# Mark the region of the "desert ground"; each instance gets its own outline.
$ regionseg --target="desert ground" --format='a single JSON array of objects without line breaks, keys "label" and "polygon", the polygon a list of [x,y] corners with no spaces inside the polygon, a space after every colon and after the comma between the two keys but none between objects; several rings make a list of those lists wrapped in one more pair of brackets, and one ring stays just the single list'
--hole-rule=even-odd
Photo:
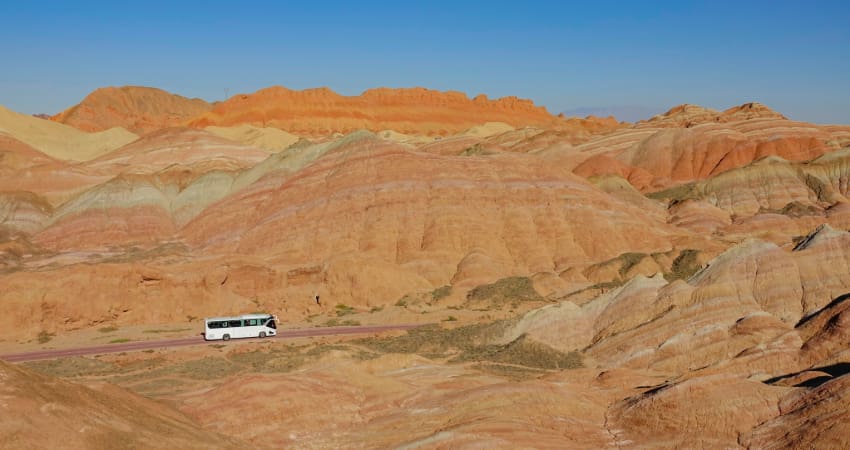
[{"label": "desert ground", "polygon": [[850,126],[799,122],[756,102],[715,110],[687,103],[633,124],[601,117],[563,117],[516,96],[497,99],[424,89],[373,89],[348,97],[326,88],[294,90],[276,86],[211,103],[144,86],[100,88],[59,114],[42,119],[0,107],[0,298],[6,326],[0,328],[0,355],[200,336],[206,317],[262,312],[277,315],[281,330],[416,324],[415,329],[313,337],[236,340],[12,363],[0,361],[0,448],[748,448],[850,448],[850,178]]}]

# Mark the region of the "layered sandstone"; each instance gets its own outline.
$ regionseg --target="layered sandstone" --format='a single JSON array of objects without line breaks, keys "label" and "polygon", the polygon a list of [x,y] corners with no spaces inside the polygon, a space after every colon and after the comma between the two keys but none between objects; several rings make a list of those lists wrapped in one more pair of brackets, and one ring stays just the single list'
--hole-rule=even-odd
[{"label": "layered sandstone", "polygon": [[510,97],[492,100],[483,95],[470,99],[465,94],[453,91],[443,92],[420,88],[398,89],[381,88],[368,90],[357,96],[342,96],[327,88],[310,89],[298,91],[276,86],[260,90],[252,94],[240,94],[214,106],[211,111],[192,120],[190,124],[195,127],[249,125],[261,127],[274,127],[299,135],[325,135],[335,132],[347,133],[361,128],[377,131],[390,129],[405,134],[443,135],[459,133],[473,126],[488,122],[503,122],[515,127],[519,126],[552,124],[558,120],[542,107],[535,106],[531,101]]},{"label": "layered sandstone", "polygon": [[[114,374],[93,373],[177,406],[181,413],[107,385],[92,389],[0,365],[1,393],[0,446],[98,446],[102,439],[134,446],[227,446],[229,440],[203,440],[223,434],[259,447],[640,447],[844,447],[849,438],[844,426],[850,331],[850,183],[849,129],[793,122],[757,103],[720,112],[687,105],[633,126],[596,118],[527,122],[541,111],[523,102],[470,100],[461,94],[385,90],[347,98],[325,90],[294,92],[280,88],[235,98],[204,116],[241,125],[200,129],[164,127],[111,151],[92,151],[80,164],[61,160],[21,137],[39,128],[19,127],[0,138],[0,305],[14,328],[0,328],[0,346],[46,347],[88,330],[87,344],[118,341],[111,333],[135,327],[144,338],[155,339],[153,324],[181,324],[172,329],[196,337],[197,318],[252,311],[274,311],[285,328],[348,323],[440,322],[408,334],[298,347],[278,339],[115,356]],[[296,127],[319,138],[301,141],[273,126]],[[336,135],[332,131],[355,126],[382,130]],[[101,358],[67,362],[104,366]],[[264,110],[278,122],[258,123]],[[31,431],[53,427],[56,436]],[[118,401],[110,405],[99,389]]]},{"label": "layered sandstone", "polygon": [[121,127],[140,135],[156,130],[180,125],[210,110],[212,105],[198,98],[190,99],[155,88],[135,86],[101,88],[93,91],[78,104],[52,117],[51,120],[69,125],[84,131],[91,132],[103,131],[115,127]]},{"label": "layered sandstone", "polygon": [[[500,277],[518,273],[549,272],[617,256],[627,248],[649,251],[669,250],[669,230],[659,216],[652,216],[597,189],[567,172],[528,156],[506,155],[495,157],[447,157],[415,152],[365,133],[352,136],[292,176],[285,172],[271,173],[257,183],[210,207],[180,231],[190,244],[212,253],[232,252],[265,256],[293,266],[319,266],[332,297],[351,299],[356,303],[386,301],[411,289],[465,282],[467,254],[481,254],[499,269],[489,273],[488,277]],[[379,272],[392,269],[395,277],[378,282],[371,279]]]},{"label": "layered sandstone", "polygon": [[106,182],[99,183],[71,197],[58,207],[35,239],[41,245],[54,249],[104,248],[116,245],[154,244],[171,238],[179,227],[206,206],[229,193],[238,174],[268,158],[268,152],[257,148],[245,146],[201,130],[176,128],[153,132],[130,144],[86,163],[82,167],[88,172],[107,178]]},{"label": "layered sandstone", "polygon": [[236,448],[240,445],[235,439],[210,433],[200,428],[195,422],[179,412],[162,404],[109,384],[102,383],[86,386],[46,376],[0,361],[0,394],[3,403],[0,409],[0,448],[89,448],[106,449],[120,447],[160,448],[170,446],[185,448]]},{"label": "layered sandstone", "polygon": [[[803,317],[814,314],[850,288],[850,279],[847,275],[849,233],[836,231],[825,225],[812,234],[792,252],[764,242],[749,241],[734,247],[707,263],[706,267],[686,281],[667,282],[659,274],[651,278],[636,277],[629,282],[580,306],[568,301],[528,313],[503,338],[502,342],[508,342],[523,334],[564,351],[583,349],[602,367],[629,367],[679,371],[718,363],[734,357],[750,347],[761,347],[790,332]],[[781,338],[777,343],[783,352],[798,351],[804,342],[795,332],[792,339]],[[753,364],[749,370],[759,370]]]},{"label": "layered sandstone", "polygon": [[774,156],[791,161],[807,161],[839,149],[848,143],[845,128],[820,126],[788,120],[781,115],[759,104],[745,104],[720,113],[686,104],[673,109],[666,114],[638,124],[634,128],[618,131],[583,144],[576,149],[587,157],[576,169],[576,173],[586,177],[608,174],[615,174],[630,180],[642,191],[660,190],[681,183],[705,179],[732,169],[744,166],[765,157]]},{"label": "layered sandstone", "polygon": [[139,137],[121,127],[112,128],[96,133],[86,133],[73,127],[26,115],[17,113],[0,106],[0,131],[56,159],[80,161],[85,161],[106,153],[135,140]]},{"label": "layered sandstone", "polygon": [[269,153],[258,148],[240,144],[207,131],[182,128],[168,128],[151,133],[134,142],[85,163],[86,168],[113,173],[153,173],[173,166],[192,167],[205,167],[201,173],[213,170],[234,171],[248,168],[255,165],[267,157]]},{"label": "layered sandstone", "polygon": [[222,137],[239,142],[243,144],[267,150],[271,152],[278,152],[296,143],[301,139],[297,136],[275,128],[259,128],[246,124],[233,127],[218,127],[212,126],[205,129],[207,131]]}]

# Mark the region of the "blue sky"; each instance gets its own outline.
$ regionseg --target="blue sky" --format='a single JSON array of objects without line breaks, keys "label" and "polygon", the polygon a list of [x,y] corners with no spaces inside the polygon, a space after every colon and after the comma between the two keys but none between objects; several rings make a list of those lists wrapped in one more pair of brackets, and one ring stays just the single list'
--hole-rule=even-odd
[{"label": "blue sky", "polygon": [[795,119],[824,123],[850,123],[850,2],[732,1],[568,2],[404,2],[246,2],[156,2],[0,2],[0,104],[25,113],[55,113],[80,101],[89,91],[102,86],[145,85],[211,101],[277,84],[296,89],[324,86],[350,96],[376,86],[405,87],[418,86],[498,97],[512,95],[529,98],[553,111],[594,109],[664,110],[679,103],[694,103],[718,109],[757,100]]}]

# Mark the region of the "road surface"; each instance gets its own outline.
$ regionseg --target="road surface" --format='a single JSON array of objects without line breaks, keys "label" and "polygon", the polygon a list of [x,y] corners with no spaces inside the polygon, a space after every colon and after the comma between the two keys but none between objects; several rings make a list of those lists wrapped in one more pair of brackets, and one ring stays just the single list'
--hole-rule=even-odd
[{"label": "road surface", "polygon": [[[112,353],[151,349],[220,343],[224,341],[205,341],[202,336],[198,336],[170,339],[109,344],[89,347],[46,350],[0,355],[0,359],[12,363],[55,358]],[[406,330],[420,326],[421,324],[416,325],[395,325],[340,327],[312,328],[307,329],[279,330],[277,336],[264,338],[267,339],[289,339],[293,338],[375,333],[393,330]],[[258,340],[259,338],[236,339],[229,342],[236,342],[250,340]]]}]

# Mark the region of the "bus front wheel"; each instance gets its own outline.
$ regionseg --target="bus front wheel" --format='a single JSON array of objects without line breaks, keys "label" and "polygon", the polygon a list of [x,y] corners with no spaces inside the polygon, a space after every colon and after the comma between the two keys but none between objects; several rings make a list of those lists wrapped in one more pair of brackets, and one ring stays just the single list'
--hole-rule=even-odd
[{"label": "bus front wheel", "polygon": [[229,341],[231,338],[229,334],[224,334],[222,338],[225,341]]},{"label": "bus front wheel", "polygon": [[262,331],[259,334],[259,338],[265,338],[266,336],[266,332]]}]

